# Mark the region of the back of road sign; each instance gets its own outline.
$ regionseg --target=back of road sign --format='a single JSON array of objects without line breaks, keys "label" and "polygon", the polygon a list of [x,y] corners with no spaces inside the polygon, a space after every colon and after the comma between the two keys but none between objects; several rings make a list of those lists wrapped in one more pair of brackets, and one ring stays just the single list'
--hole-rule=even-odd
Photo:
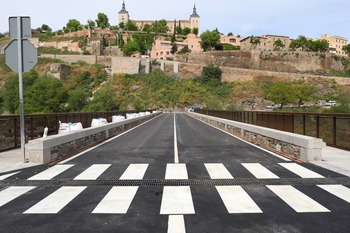
[{"label": "back of road sign", "polygon": [[10,38],[13,39],[27,39],[31,38],[31,28],[30,17],[22,16],[20,17],[21,23],[21,38],[18,38],[18,29],[17,31],[18,24],[17,17],[10,17],[9,20],[9,28]]},{"label": "back of road sign", "polygon": [[[27,40],[12,40],[12,41],[5,49],[5,63],[15,72],[27,72],[29,71],[36,65],[37,61],[37,49]],[[18,66],[18,58],[19,60],[18,53],[18,41],[22,41],[22,69],[24,69],[20,71]]]}]

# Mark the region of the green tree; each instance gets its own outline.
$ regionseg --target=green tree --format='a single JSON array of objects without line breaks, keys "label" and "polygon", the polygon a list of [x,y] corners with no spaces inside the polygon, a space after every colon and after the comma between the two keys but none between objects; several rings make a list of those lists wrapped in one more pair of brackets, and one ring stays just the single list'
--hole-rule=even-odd
[{"label": "green tree", "polygon": [[26,113],[49,113],[60,112],[64,110],[64,104],[66,100],[67,96],[66,90],[63,85],[59,80],[50,77],[44,76],[45,77],[40,77],[36,79],[32,86],[28,87],[25,91],[26,103],[25,101],[24,108]]},{"label": "green tree", "polygon": [[109,27],[110,26],[109,21],[109,20],[106,14],[102,13],[98,13],[96,21],[97,27],[104,29]]},{"label": "green tree", "polygon": [[271,100],[276,104],[281,104],[280,108],[287,104],[296,102],[297,100],[294,90],[289,83],[274,83],[266,92],[265,94],[267,98]]},{"label": "green tree", "polygon": [[212,64],[206,66],[204,66],[202,70],[201,77],[201,82],[204,83],[211,83],[209,82],[219,83],[221,82],[222,72],[222,71],[219,67]]},{"label": "green tree", "polygon": [[299,49],[297,48],[301,48],[302,51],[304,51],[309,47],[309,43],[306,37],[302,35],[299,35],[297,39],[293,40],[290,44],[290,48],[294,50]]},{"label": "green tree", "polygon": [[40,28],[41,32],[50,32],[53,30],[46,24],[42,24],[42,26]]},{"label": "green tree", "polygon": [[201,48],[205,51],[209,51],[214,49],[212,48],[214,48],[220,44],[220,34],[215,30],[211,31],[207,30],[201,34],[201,43],[200,41]]},{"label": "green tree", "polygon": [[152,32],[159,33],[166,33],[170,30],[169,29],[167,25],[167,21],[163,19],[163,20],[156,21],[153,23],[152,24]]},{"label": "green tree", "polygon": [[88,104],[85,110],[90,111],[114,111],[119,109],[119,105],[116,100],[117,97],[115,92],[110,84],[106,84],[103,86],[97,91],[94,93],[93,98]]},{"label": "green tree", "polygon": [[66,28],[65,26],[64,30],[66,33],[72,31],[74,32],[77,31],[81,30],[83,28],[81,24],[78,20],[74,19],[70,19],[66,25]]},{"label": "green tree", "polygon": [[[18,75],[14,75],[6,79],[0,93],[1,93],[3,101],[3,110],[8,111],[10,114],[19,113],[19,86]],[[33,70],[30,71],[23,74],[23,79],[24,99],[25,97],[26,98],[25,94],[27,89],[30,88],[38,77],[38,73]],[[25,100],[25,104],[26,103],[26,99]]]},{"label": "green tree", "polygon": [[[186,36],[191,33],[191,29],[187,27],[185,27],[182,31],[182,35],[185,35]],[[193,33],[197,35],[198,34],[198,31],[197,34],[194,32]]]},{"label": "green tree", "polygon": [[259,37],[257,37],[251,36],[250,39],[250,43],[251,43],[253,48],[255,49],[257,46],[257,45],[261,43],[261,41]]},{"label": "green tree", "polygon": [[350,58],[350,44],[343,46],[342,49]]},{"label": "green tree", "polygon": [[294,89],[294,92],[296,97],[298,101],[299,108],[304,101],[308,101],[313,99],[315,93],[317,93],[317,88],[314,86],[304,85],[300,84],[298,85],[294,85],[292,89]]},{"label": "green tree", "polygon": [[317,40],[315,41],[309,40],[307,46],[308,44],[308,48],[310,51],[317,52],[326,52],[329,48],[329,42],[327,40],[321,39],[323,40]]},{"label": "green tree", "polygon": [[145,24],[142,29],[142,31],[147,32],[151,32],[152,30],[152,25],[148,24]]},{"label": "green tree", "polygon": [[87,22],[87,24],[85,26],[86,29],[94,29],[96,27],[96,23],[92,20],[90,18]]},{"label": "green tree", "polygon": [[171,53],[174,54],[178,51],[178,47],[176,43],[176,40],[175,35],[174,33],[171,39]]},{"label": "green tree", "polygon": [[199,31],[199,29],[197,28],[193,28],[192,33],[196,35],[198,35]]},{"label": "green tree", "polygon": [[129,41],[124,45],[122,50],[125,55],[129,56],[135,53],[140,51],[140,48],[138,43],[137,40],[131,40]]},{"label": "green tree", "polygon": [[90,97],[90,93],[82,88],[76,88],[78,89],[71,90],[68,94],[69,97],[68,98],[67,105],[68,103],[68,111],[75,112],[77,112],[83,110],[86,106],[88,102],[88,98]]},{"label": "green tree", "polygon": [[177,27],[176,25],[176,30],[175,28],[176,34],[181,35],[183,30],[182,31],[181,23],[180,21]]},{"label": "green tree", "polygon": [[130,31],[138,31],[138,28],[134,21],[129,20],[126,24],[125,26],[125,30]]},{"label": "green tree", "polygon": [[273,43],[273,46],[277,49],[275,50],[279,50],[285,46],[286,45],[282,42],[283,41],[279,39],[277,40]]},{"label": "green tree", "polygon": [[226,35],[229,36],[234,36],[232,32],[230,32]]},{"label": "green tree", "polygon": [[188,46],[189,45],[186,45],[177,53],[182,54],[190,53],[191,51]]},{"label": "green tree", "polygon": [[1,32],[0,34],[0,39],[5,37]]}]

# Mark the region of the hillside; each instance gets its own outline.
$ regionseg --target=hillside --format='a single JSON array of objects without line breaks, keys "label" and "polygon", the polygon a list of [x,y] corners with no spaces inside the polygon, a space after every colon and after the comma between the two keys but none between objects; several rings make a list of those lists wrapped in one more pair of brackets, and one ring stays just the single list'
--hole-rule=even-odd
[{"label": "hillside", "polygon": [[[172,77],[157,69],[153,69],[152,74],[116,75],[108,78],[104,65],[92,65],[82,62],[78,62],[70,64],[57,59],[43,58],[39,57],[38,63],[31,72],[25,73],[25,100],[26,113],[36,113],[68,111],[93,111],[139,109],[150,108],[173,109],[183,110],[192,106],[205,107],[211,109],[272,110],[266,107],[275,104],[282,104],[282,107],[297,107],[292,111],[328,111],[345,112],[349,111],[350,94],[350,87],[337,84],[334,80],[315,76],[311,78],[292,79],[280,77],[257,75],[243,79],[235,78],[227,82],[217,82],[217,80],[226,80],[228,75],[237,76],[236,70],[222,72],[216,65],[211,67],[214,74],[204,72],[204,68],[191,75]],[[0,112],[12,113],[17,112],[18,104],[15,100],[18,96],[17,92],[16,75],[4,63],[4,55],[0,55]],[[203,55],[196,55],[190,56],[189,65],[194,62],[203,63],[201,67],[210,64],[223,65],[222,69],[230,65],[235,66],[233,62],[240,66],[253,65],[248,60],[253,59],[244,53],[236,52],[231,54],[242,56],[243,60],[231,60],[222,53],[207,53]],[[51,64],[62,64],[68,68],[65,76],[57,79],[48,77],[48,73],[52,71]],[[332,109],[311,107],[321,100],[337,100],[339,105]],[[56,87],[57,92],[50,96],[37,90],[45,90]],[[277,58],[281,60],[290,60],[292,55]],[[330,57],[331,61],[338,64],[334,57]],[[313,59],[322,61],[323,58],[315,57]],[[308,108],[299,108],[299,106],[308,106]],[[53,105],[50,107],[42,107],[45,105]],[[48,101],[51,97],[55,101]],[[248,59],[246,63],[243,59]]]}]

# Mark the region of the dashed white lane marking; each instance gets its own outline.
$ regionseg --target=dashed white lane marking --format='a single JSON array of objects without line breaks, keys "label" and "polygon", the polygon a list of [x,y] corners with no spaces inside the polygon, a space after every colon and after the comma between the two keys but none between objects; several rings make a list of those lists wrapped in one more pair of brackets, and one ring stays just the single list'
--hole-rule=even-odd
[{"label": "dashed white lane marking", "polygon": [[56,165],[52,167],[29,178],[28,180],[49,180],[60,174],[70,168],[74,166],[75,165]]},{"label": "dashed white lane marking", "polygon": [[292,172],[296,174],[302,178],[325,178],[325,177],[304,167],[298,164],[294,163],[279,163],[279,165],[280,165]]},{"label": "dashed white lane marking", "polygon": [[279,177],[263,166],[261,164],[257,163],[242,163],[243,166],[258,179],[279,179]]},{"label": "dashed white lane marking", "polygon": [[338,197],[349,203],[350,203],[350,189],[342,185],[318,185],[318,187],[319,187]]},{"label": "dashed white lane marking", "polygon": [[262,211],[253,200],[245,191],[242,187],[238,186],[216,186],[216,188],[221,198],[222,199],[227,210],[230,214],[237,213],[262,213]]},{"label": "dashed white lane marking", "polygon": [[4,180],[7,179],[7,178],[19,173],[21,172],[15,172],[13,173],[12,173],[0,176],[0,180]]},{"label": "dashed white lane marking", "polygon": [[76,180],[94,180],[96,179],[105,171],[112,165],[110,164],[94,164],[80,174],[73,179]]},{"label": "dashed white lane marking", "polygon": [[139,180],[143,179],[144,176],[149,164],[130,164],[126,170],[124,172],[120,178],[120,180]]},{"label": "dashed white lane marking", "polygon": [[167,164],[166,170],[165,179],[188,179],[188,175],[187,171],[186,164]]},{"label": "dashed white lane marking", "polygon": [[35,186],[28,186],[26,187],[10,187],[0,192],[0,207],[4,205],[22,195],[31,190],[35,188]]},{"label": "dashed white lane marking", "polygon": [[184,216],[182,215],[171,215],[169,216],[168,225],[168,229],[167,233],[185,233],[186,231],[185,227]]},{"label": "dashed white lane marking", "polygon": [[330,212],[330,210],[329,210],[309,197],[290,185],[268,185],[267,187],[285,202],[298,213],[315,212]]},{"label": "dashed white lane marking", "polygon": [[126,214],[133,199],[136,194],[138,187],[136,186],[131,186],[129,187],[113,187],[97,206],[92,212],[92,213],[99,214]]},{"label": "dashed white lane marking", "polygon": [[174,163],[179,163],[178,145],[177,140],[176,122],[176,114],[174,114]]},{"label": "dashed white lane marking", "polygon": [[233,177],[230,173],[222,163],[206,163],[204,164],[209,174],[211,179],[233,179]]},{"label": "dashed white lane marking", "polygon": [[62,187],[50,195],[45,198],[35,205],[23,213],[26,214],[56,214],[62,209],[76,197],[83,191],[87,188],[85,187]]},{"label": "dashed white lane marking", "polygon": [[195,214],[195,212],[192,198],[191,191],[189,186],[165,186],[163,190],[163,196],[161,204],[160,214],[169,215]]}]

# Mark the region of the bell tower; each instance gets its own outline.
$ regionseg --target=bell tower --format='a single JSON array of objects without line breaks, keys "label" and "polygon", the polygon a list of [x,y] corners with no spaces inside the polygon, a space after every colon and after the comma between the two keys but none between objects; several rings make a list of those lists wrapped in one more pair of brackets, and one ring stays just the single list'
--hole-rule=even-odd
[{"label": "bell tower", "polygon": [[200,17],[197,12],[196,9],[196,5],[194,4],[193,12],[191,16],[190,15],[191,30],[194,30],[192,29],[197,28],[199,31],[200,27]]},{"label": "bell tower", "polygon": [[125,3],[124,0],[123,0],[122,9],[119,11],[118,16],[118,24],[123,23],[127,23],[129,20],[129,14],[125,7]]}]

